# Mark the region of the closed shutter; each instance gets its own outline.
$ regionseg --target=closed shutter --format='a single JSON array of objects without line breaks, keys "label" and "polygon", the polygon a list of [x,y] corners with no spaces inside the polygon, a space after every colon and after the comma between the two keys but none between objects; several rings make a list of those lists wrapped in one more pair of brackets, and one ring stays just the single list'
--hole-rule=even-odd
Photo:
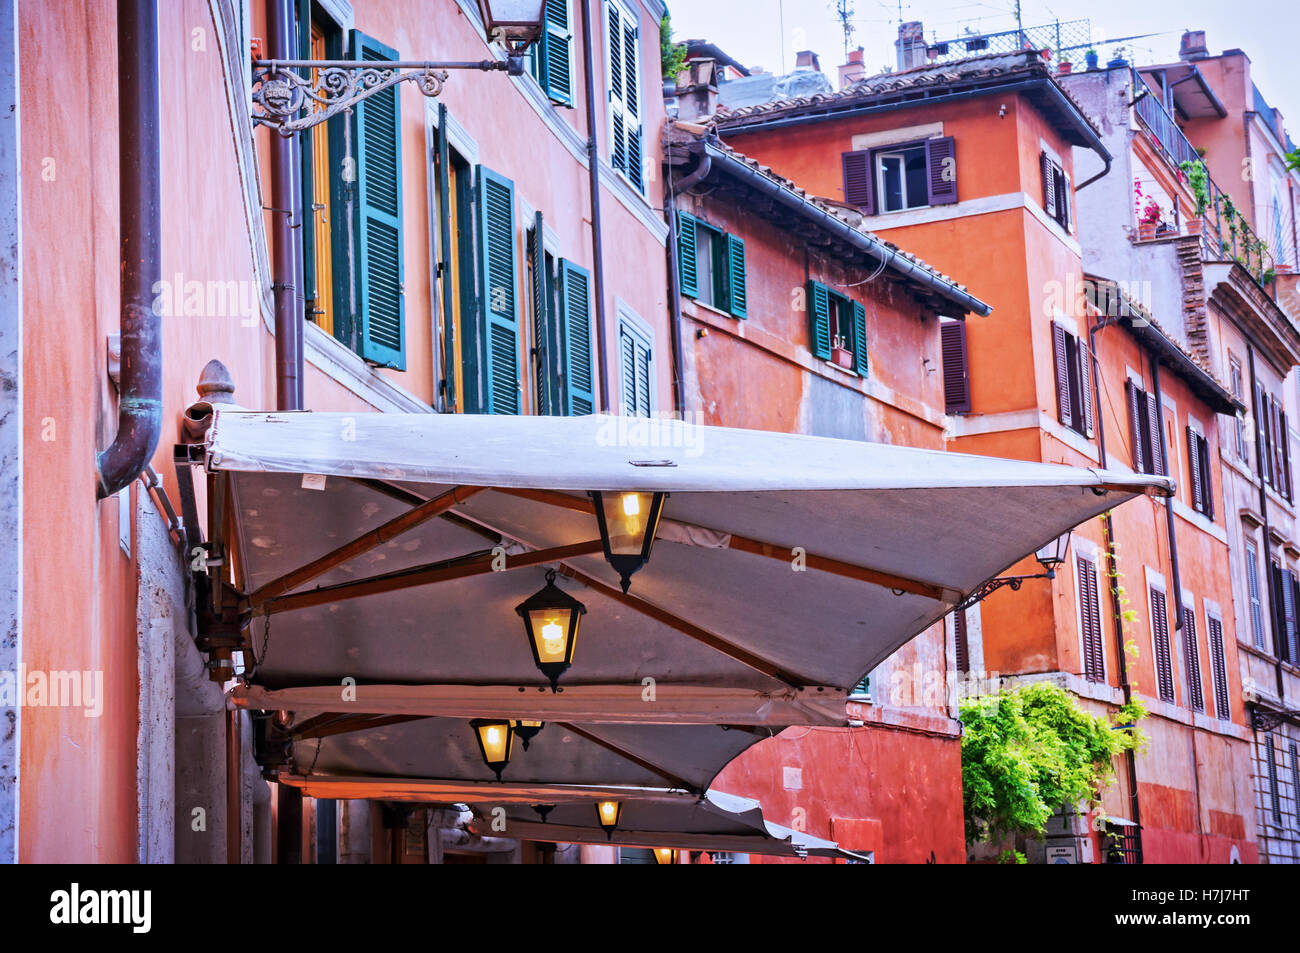
[{"label": "closed shutter", "polygon": [[1282,817],[1276,763],[1276,749],[1273,736],[1270,732],[1267,736],[1267,770],[1270,794],[1271,808],[1274,824],[1281,825]]},{"label": "closed shutter", "polygon": [[1281,494],[1286,495],[1285,472],[1282,462],[1283,458],[1282,436],[1279,424],[1279,406],[1275,398],[1269,397],[1268,402],[1268,415],[1270,442],[1272,457],[1273,485]]},{"label": "closed shutter", "polygon": [[527,234],[527,249],[529,260],[531,308],[532,312],[533,358],[537,412],[544,415],[556,413],[558,408],[557,387],[560,377],[556,361],[559,348],[553,338],[553,323],[549,314],[550,282],[546,270],[542,213],[536,213],[534,226]]},{"label": "closed shutter", "polygon": [[1200,448],[1200,438],[1198,433],[1190,425],[1186,429],[1190,475],[1190,492],[1194,508],[1199,512],[1204,512],[1204,492],[1202,472],[1202,456]]},{"label": "closed shutter", "polygon": [[1265,650],[1265,640],[1258,570],[1258,553],[1253,544],[1249,542],[1245,543],[1246,558],[1246,570],[1254,644],[1258,649]]},{"label": "closed shutter", "polygon": [[1211,616],[1208,620],[1208,633],[1215,697],[1216,716],[1222,720],[1230,719],[1230,703],[1228,697],[1225,650],[1221,621]]},{"label": "closed shutter", "polygon": [[1144,409],[1140,404],[1142,393],[1131,380],[1127,380],[1125,384],[1126,400],[1130,424],[1132,457],[1133,468],[1137,472],[1148,472],[1146,456],[1144,451],[1143,430],[1142,424]]},{"label": "closed shutter", "polygon": [[614,169],[623,173],[637,189],[643,191],[642,170],[642,129],[639,110],[639,85],[640,73],[637,40],[638,33],[634,19],[617,3],[608,3],[608,33],[609,97],[611,121],[610,161]]},{"label": "closed shutter", "polygon": [[941,347],[945,397],[945,409],[947,414],[965,414],[971,411],[968,358],[966,343],[966,327],[963,320],[940,323]]},{"label": "closed shutter", "polygon": [[1195,615],[1189,608],[1185,613],[1183,630],[1184,648],[1184,655],[1190,707],[1197,712],[1204,712],[1203,687],[1199,662],[1199,649]]},{"label": "closed shutter", "polygon": [[1144,394],[1148,420],[1148,430],[1150,438],[1149,450],[1151,457],[1152,468],[1149,472],[1158,475],[1163,475],[1167,473],[1166,464],[1165,437],[1163,423],[1163,412],[1159,403],[1152,394]]},{"label": "closed shutter", "polygon": [[1062,171],[1058,180],[1057,198],[1059,215],[1058,220],[1062,227],[1068,232],[1071,228],[1072,212],[1071,196],[1072,184],[1069,176]]},{"label": "closed shutter", "polygon": [[828,288],[819,282],[812,281],[809,286],[808,303],[809,307],[811,348],[814,356],[826,360],[831,359],[830,308]]},{"label": "closed shutter", "polygon": [[595,409],[591,320],[590,272],[562,258],[559,264],[560,279],[561,329],[563,344],[563,371],[561,404],[564,414],[574,416],[591,414]]},{"label": "closed shutter", "polygon": [[439,226],[438,246],[439,258],[437,268],[441,282],[440,291],[442,312],[442,356],[441,360],[442,380],[440,387],[443,397],[443,411],[456,411],[456,292],[454,285],[459,272],[453,265],[453,258],[450,165],[450,148],[447,134],[448,114],[445,103],[439,103],[438,114],[436,175],[438,196]]},{"label": "closed shutter", "polygon": [[1055,184],[1054,164],[1045,152],[1040,152],[1040,167],[1043,190],[1044,207],[1049,217],[1056,219],[1058,214]]},{"label": "closed shutter", "polygon": [[1261,385],[1256,381],[1255,388],[1255,423],[1258,435],[1260,452],[1260,472],[1262,477],[1268,484],[1272,485],[1274,481],[1272,465],[1272,458],[1268,420],[1268,408]]},{"label": "closed shutter", "polygon": [[1269,591],[1272,622],[1274,653],[1278,658],[1286,658],[1287,648],[1287,627],[1284,597],[1282,593],[1283,579],[1281,566],[1270,557],[1269,567],[1271,587]]},{"label": "closed shutter", "polygon": [[845,200],[846,204],[856,206],[868,215],[874,214],[871,164],[868,150],[842,153],[842,165]]},{"label": "closed shutter", "polygon": [[515,414],[520,413],[514,210],[514,183],[481,165],[478,170],[479,266],[481,287],[479,352],[482,370],[479,385],[481,403],[473,410],[478,413]]},{"label": "closed shutter", "polygon": [[536,47],[537,79],[551,100],[564,105],[573,105],[573,81],[571,65],[572,33],[569,17],[569,0],[546,0],[544,7],[545,33]]},{"label": "closed shutter", "polygon": [[957,200],[957,188],[954,137],[941,137],[926,140],[926,154],[930,205],[954,204]]},{"label": "closed shutter", "polygon": [[1175,698],[1165,594],[1159,590],[1152,588],[1150,592],[1156,679],[1159,699],[1169,702],[1174,702]]},{"label": "closed shutter", "polygon": [[968,626],[965,610],[959,609],[954,612],[953,618],[954,636],[955,661],[957,672],[968,673],[970,669]]},{"label": "closed shutter", "polygon": [[1199,440],[1200,467],[1203,486],[1203,511],[1209,520],[1213,520],[1215,516],[1213,484],[1213,472],[1210,462],[1210,452],[1208,439],[1202,435]]},{"label": "closed shutter", "polygon": [[727,285],[728,311],[734,316],[742,319],[747,317],[747,298],[745,248],[744,240],[737,236],[728,234],[726,238],[727,270]]},{"label": "closed shutter", "polygon": [[1295,573],[1291,573],[1290,582],[1292,594],[1293,616],[1292,622],[1288,632],[1288,660],[1295,664],[1300,661],[1300,578]]},{"label": "closed shutter", "polygon": [[1282,638],[1279,645],[1279,656],[1285,660],[1296,661],[1297,627],[1297,601],[1296,597],[1297,577],[1291,570],[1284,569],[1280,573],[1280,584],[1283,621]]},{"label": "closed shutter", "polygon": [[867,376],[869,367],[868,358],[868,344],[864,306],[858,301],[851,301],[854,371],[860,375]]},{"label": "closed shutter", "polygon": [[1079,368],[1078,375],[1081,393],[1080,398],[1084,436],[1092,438],[1094,434],[1094,417],[1092,379],[1092,365],[1090,353],[1084,338],[1080,337],[1077,342],[1077,348]]},{"label": "closed shutter", "polygon": [[1283,479],[1285,485],[1284,494],[1288,500],[1292,500],[1294,496],[1290,455],[1290,449],[1289,428],[1286,414],[1279,405],[1278,415],[1279,421],[1279,444],[1281,451],[1281,460]]},{"label": "closed shutter", "polygon": [[651,348],[640,336],[632,332],[626,324],[620,324],[619,331],[622,412],[627,416],[649,417],[652,411],[651,388],[653,365]]},{"label": "closed shutter", "polygon": [[1081,612],[1081,626],[1084,676],[1088,681],[1099,682],[1105,681],[1103,642],[1096,565],[1090,560],[1081,556],[1076,558]]},{"label": "closed shutter", "polygon": [[680,211],[677,214],[678,233],[677,240],[680,290],[682,295],[693,298],[698,295],[698,277],[695,217],[688,213]]},{"label": "closed shutter", "polygon": [[1059,421],[1069,427],[1074,426],[1067,340],[1067,331],[1054,321],[1052,327],[1058,413]]},{"label": "closed shutter", "polygon": [[[400,101],[395,88],[389,88],[356,104],[352,118],[352,140],[356,147],[357,209],[355,224],[355,246],[357,253],[357,308],[354,327],[348,330],[357,351],[368,362],[404,371],[404,263],[403,259],[400,128]],[[355,30],[352,36],[352,59],[378,62],[399,60],[398,52]]]}]

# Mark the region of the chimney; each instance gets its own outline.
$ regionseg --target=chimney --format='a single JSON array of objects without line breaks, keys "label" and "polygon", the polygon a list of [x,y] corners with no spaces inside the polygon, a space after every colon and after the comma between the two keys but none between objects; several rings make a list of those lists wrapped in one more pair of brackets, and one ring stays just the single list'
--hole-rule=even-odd
[{"label": "chimney", "polygon": [[1187,30],[1182,35],[1179,54],[1180,60],[1189,61],[1203,59],[1209,56],[1204,30]]},{"label": "chimney", "polygon": [[818,55],[814,52],[810,50],[798,51],[796,57],[795,71],[809,69],[820,72],[820,67]]},{"label": "chimney", "polygon": [[850,51],[847,62],[838,68],[839,88],[845,89],[866,75],[863,47],[859,46],[856,50]]},{"label": "chimney", "polygon": [[919,21],[910,21],[901,24],[898,31],[898,38],[895,44],[896,48],[897,69],[901,71],[923,65],[927,62],[926,45],[923,34],[923,23]]},{"label": "chimney", "polygon": [[692,58],[678,75],[676,94],[678,109],[677,117],[682,120],[691,121],[715,115],[718,103],[718,92],[717,83],[718,65],[714,59],[706,57]]}]

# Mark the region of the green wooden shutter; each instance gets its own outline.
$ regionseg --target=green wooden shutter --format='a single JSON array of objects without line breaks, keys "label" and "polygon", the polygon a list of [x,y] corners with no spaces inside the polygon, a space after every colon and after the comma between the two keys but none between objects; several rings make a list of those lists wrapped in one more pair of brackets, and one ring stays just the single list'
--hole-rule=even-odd
[{"label": "green wooden shutter", "polygon": [[552,278],[547,269],[544,241],[543,215],[537,211],[533,228],[528,232],[528,252],[530,261],[534,351],[533,362],[538,413],[546,415],[561,413],[559,359],[561,350],[552,305]]},{"label": "green wooden shutter", "polygon": [[562,258],[560,262],[560,276],[561,326],[563,337],[563,387],[562,406],[566,415],[574,416],[592,414],[595,408],[591,319],[590,272]]},{"label": "green wooden shutter", "polygon": [[851,301],[852,317],[852,327],[854,362],[854,369],[859,375],[866,376],[868,372],[868,346],[866,328],[865,309],[863,305],[856,301]]},{"label": "green wooden shutter", "polygon": [[571,52],[573,39],[569,18],[569,0],[546,0],[544,22],[545,30],[534,51],[535,77],[550,99],[558,103],[571,106],[573,102],[573,80],[571,66]]},{"label": "green wooden shutter", "polygon": [[478,185],[480,308],[480,340],[477,348],[481,364],[480,405],[474,409],[479,413],[519,414],[518,337],[513,182],[480,165],[477,178]]},{"label": "green wooden shutter", "polygon": [[438,196],[439,228],[438,246],[439,250],[438,272],[441,284],[438,292],[441,298],[443,332],[442,337],[441,380],[442,406],[444,410],[456,410],[455,317],[453,278],[455,274],[452,264],[450,185],[450,151],[447,133],[448,115],[445,103],[439,103],[438,113],[436,179]]},{"label": "green wooden shutter", "polygon": [[811,348],[814,356],[826,360],[831,360],[830,305],[828,289],[824,284],[816,281],[809,281],[808,306],[810,325]]},{"label": "green wooden shutter", "polygon": [[734,235],[727,234],[726,238],[727,260],[728,311],[737,318],[747,318],[747,300],[745,258],[745,245],[744,240]]},{"label": "green wooden shutter", "polygon": [[[400,120],[400,103],[396,88],[389,88],[357,104],[352,117],[352,138],[357,160],[357,211],[356,224],[357,286],[356,325],[353,331],[355,347],[366,361],[404,371],[404,265],[403,261]],[[369,61],[399,60],[398,52],[355,30],[352,36],[352,58]]]},{"label": "green wooden shutter", "polygon": [[680,291],[682,295],[694,298],[698,296],[697,251],[695,217],[688,213],[680,211],[677,213],[678,225],[678,248]]},{"label": "green wooden shutter", "polygon": [[650,417],[652,410],[651,390],[652,386],[653,360],[651,346],[626,324],[620,321],[619,330],[621,392],[622,413],[627,416]]}]

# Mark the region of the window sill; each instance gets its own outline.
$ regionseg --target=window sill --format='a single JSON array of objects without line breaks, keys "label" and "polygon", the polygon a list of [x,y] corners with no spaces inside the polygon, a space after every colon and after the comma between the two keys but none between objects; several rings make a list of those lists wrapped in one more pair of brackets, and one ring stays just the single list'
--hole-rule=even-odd
[{"label": "window sill", "polygon": [[743,319],[737,317],[729,312],[695,298],[688,296],[683,296],[693,302],[697,308],[701,309],[708,313],[733,321],[742,321]]}]

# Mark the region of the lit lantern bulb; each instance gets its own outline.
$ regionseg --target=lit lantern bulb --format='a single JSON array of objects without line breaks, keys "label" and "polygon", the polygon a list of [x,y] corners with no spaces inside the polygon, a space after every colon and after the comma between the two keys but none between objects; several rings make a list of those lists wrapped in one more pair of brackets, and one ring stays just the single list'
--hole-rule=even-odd
[{"label": "lit lantern bulb", "polygon": [[632,493],[623,494],[622,501],[623,511],[625,516],[632,517],[639,515],[640,511],[639,499],[637,495]]},{"label": "lit lantern bulb", "polygon": [[608,824],[615,823],[617,816],[617,804],[614,802],[606,801],[599,804],[602,821]]},{"label": "lit lantern bulb", "polygon": [[501,736],[500,729],[494,726],[487,729],[487,741],[493,746],[501,744]]},{"label": "lit lantern bulb", "polygon": [[541,629],[543,646],[546,653],[550,658],[562,658],[565,650],[565,627],[553,618],[544,623]]}]

